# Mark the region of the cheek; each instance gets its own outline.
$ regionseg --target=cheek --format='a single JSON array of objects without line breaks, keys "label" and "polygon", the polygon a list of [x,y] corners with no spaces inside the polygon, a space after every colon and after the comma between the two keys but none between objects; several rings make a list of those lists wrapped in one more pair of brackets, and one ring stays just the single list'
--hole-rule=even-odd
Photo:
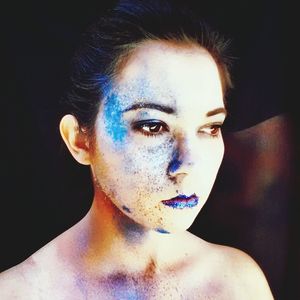
[{"label": "cheek", "polygon": [[213,140],[212,144],[208,147],[207,147],[206,151],[202,151],[206,154],[201,159],[202,163],[205,167],[205,171],[204,173],[202,169],[202,173],[208,177],[208,178],[215,179],[223,159],[224,153],[224,145],[223,140],[221,140],[214,142]]},{"label": "cheek", "polygon": [[126,152],[125,159],[124,164],[125,162],[126,173],[133,174],[135,178],[137,178],[139,183],[144,186],[145,185],[151,186],[157,189],[161,185],[165,184],[166,178],[166,172],[172,153],[172,144],[167,141],[163,142],[162,142],[153,146],[145,145],[141,146],[133,145]]},{"label": "cheek", "polygon": [[219,168],[222,162],[224,155],[225,150],[224,143],[223,139],[221,139],[219,143],[218,147],[216,147],[216,162],[217,168]]},{"label": "cheek", "polygon": [[224,144],[222,139],[219,139],[214,146],[212,146],[210,151],[209,151],[211,159],[212,163],[213,161],[216,166],[219,166],[223,158],[224,154]]},{"label": "cheek", "polygon": [[166,139],[162,139],[156,138],[156,142],[147,140],[147,144],[140,142],[137,143],[136,140],[129,137],[122,145],[122,152],[109,142],[105,143],[105,140],[99,141],[98,149],[100,149],[94,167],[97,174],[97,180],[104,191],[110,195],[114,195],[114,197],[123,198],[130,191],[132,198],[139,198],[149,196],[155,193],[163,191],[167,183],[167,168],[172,155],[172,141]]}]

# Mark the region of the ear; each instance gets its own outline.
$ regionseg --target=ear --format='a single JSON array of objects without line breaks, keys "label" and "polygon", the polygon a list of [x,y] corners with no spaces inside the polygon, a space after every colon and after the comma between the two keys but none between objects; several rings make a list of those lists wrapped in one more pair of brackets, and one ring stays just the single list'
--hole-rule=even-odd
[{"label": "ear", "polygon": [[61,120],[59,125],[60,133],[65,143],[75,160],[81,164],[86,165],[90,165],[89,148],[88,138],[86,134],[80,130],[79,125],[76,118],[72,115],[69,114],[64,116]]}]

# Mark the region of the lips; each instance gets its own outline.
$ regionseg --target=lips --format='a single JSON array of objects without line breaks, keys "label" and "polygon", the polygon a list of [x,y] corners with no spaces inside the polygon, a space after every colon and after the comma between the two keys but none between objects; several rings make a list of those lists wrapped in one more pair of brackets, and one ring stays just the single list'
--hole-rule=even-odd
[{"label": "lips", "polygon": [[194,207],[198,204],[199,198],[195,195],[197,194],[193,194],[190,196],[183,195],[179,195],[176,197],[172,198],[168,200],[162,200],[162,203],[167,206],[171,207],[175,209],[179,209],[190,208]]}]

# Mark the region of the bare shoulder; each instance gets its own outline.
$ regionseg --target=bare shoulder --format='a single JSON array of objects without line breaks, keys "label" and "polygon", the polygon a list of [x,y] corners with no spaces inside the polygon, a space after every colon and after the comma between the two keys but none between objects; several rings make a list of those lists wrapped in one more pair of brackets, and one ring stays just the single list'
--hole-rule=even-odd
[{"label": "bare shoulder", "polygon": [[253,258],[243,251],[231,247],[207,243],[207,247],[209,251],[209,256],[212,263],[217,265],[218,275],[223,277],[222,280],[229,288],[234,298],[241,299],[274,299],[265,275],[260,267]]},{"label": "bare shoulder", "polygon": [[5,271],[0,274],[0,283],[1,299],[5,300],[8,299],[28,299],[30,298],[32,282],[30,274],[34,272],[35,264],[34,260],[31,257],[23,262]]},{"label": "bare shoulder", "polygon": [[29,300],[40,299],[41,293],[48,284],[55,268],[56,264],[53,258],[53,245],[49,243],[31,256],[21,263],[5,271],[0,274],[0,283],[1,299],[5,300],[8,299],[31,299]]}]

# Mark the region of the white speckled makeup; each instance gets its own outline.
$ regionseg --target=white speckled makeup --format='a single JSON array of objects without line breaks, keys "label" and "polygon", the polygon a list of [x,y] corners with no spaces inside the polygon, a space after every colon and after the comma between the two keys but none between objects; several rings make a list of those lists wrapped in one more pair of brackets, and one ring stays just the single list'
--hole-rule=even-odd
[{"label": "white speckled makeup", "polygon": [[[153,41],[146,42],[136,50],[121,71],[117,80],[102,101],[96,123],[96,147],[92,167],[96,188],[102,189],[118,208],[137,223],[162,233],[185,230],[191,225],[209,195],[223,157],[224,147],[221,133],[215,127],[223,124],[225,113],[218,113],[207,116],[209,111],[224,107],[221,84],[217,67],[211,56],[204,49],[189,45],[183,46]],[[179,209],[165,205],[161,202],[181,195],[189,196],[193,194],[197,195],[200,201],[197,205]]]}]

